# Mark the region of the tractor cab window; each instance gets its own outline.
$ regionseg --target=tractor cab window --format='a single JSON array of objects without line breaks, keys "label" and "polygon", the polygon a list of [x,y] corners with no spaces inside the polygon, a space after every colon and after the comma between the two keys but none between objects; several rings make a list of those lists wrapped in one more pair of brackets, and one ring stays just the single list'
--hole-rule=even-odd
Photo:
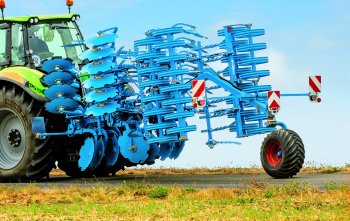
[{"label": "tractor cab window", "polygon": [[7,62],[6,47],[6,41],[7,33],[7,29],[0,29],[0,64],[5,64]]},{"label": "tractor cab window", "polygon": [[84,50],[81,46],[67,47],[63,47],[64,45],[68,45],[77,40],[81,40],[81,37],[74,23],[70,22],[62,21],[64,22],[50,23],[34,25],[28,28],[28,33],[29,49],[31,50],[32,56],[33,61],[36,67],[40,67],[43,60],[48,58],[60,56],[60,57],[72,59],[76,64],[81,64],[82,62],[78,57],[80,53]]},{"label": "tractor cab window", "polygon": [[16,24],[16,23],[12,25],[11,32],[11,53],[12,65],[24,65],[25,63],[24,53],[23,38],[23,28],[21,24]]}]

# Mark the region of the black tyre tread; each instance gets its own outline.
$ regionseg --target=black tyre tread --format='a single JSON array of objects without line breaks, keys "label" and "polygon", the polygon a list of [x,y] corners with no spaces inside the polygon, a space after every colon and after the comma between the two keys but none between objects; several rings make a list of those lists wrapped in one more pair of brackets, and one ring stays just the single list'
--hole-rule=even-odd
[{"label": "black tyre tread", "polygon": [[44,140],[35,140],[32,133],[31,126],[31,121],[32,117],[36,117],[41,115],[43,110],[42,103],[36,100],[28,94],[22,89],[14,85],[1,85],[2,89],[0,91],[0,99],[4,100],[7,99],[14,101],[21,109],[24,114],[27,118],[30,126],[26,126],[26,132],[28,135],[25,139],[31,139],[31,150],[29,159],[26,165],[22,166],[15,171],[10,177],[9,174],[5,177],[0,171],[0,179],[3,181],[22,181],[29,180],[34,181],[40,179],[44,177],[48,177],[51,170],[55,167],[54,163],[55,161],[53,157],[49,138],[47,138]]},{"label": "black tyre tread", "polygon": [[[303,143],[301,139],[297,133],[291,130],[287,129],[279,129],[269,134],[263,141],[260,154],[261,158],[262,165],[267,174],[275,178],[290,178],[294,176],[299,172],[303,165],[305,157],[305,151]],[[276,139],[282,144],[283,148],[283,155],[282,162],[276,168],[272,168],[266,161],[264,151],[265,146],[270,139]]]}]

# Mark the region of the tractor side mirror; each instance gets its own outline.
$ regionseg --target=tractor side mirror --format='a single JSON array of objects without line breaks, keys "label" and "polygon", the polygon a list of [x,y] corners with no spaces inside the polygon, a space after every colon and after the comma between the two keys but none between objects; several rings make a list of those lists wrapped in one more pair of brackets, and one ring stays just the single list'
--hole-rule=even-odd
[{"label": "tractor side mirror", "polygon": [[44,41],[47,42],[52,42],[54,39],[55,34],[55,30],[54,29],[50,29],[52,28],[48,25],[46,25],[43,27],[43,31]]}]

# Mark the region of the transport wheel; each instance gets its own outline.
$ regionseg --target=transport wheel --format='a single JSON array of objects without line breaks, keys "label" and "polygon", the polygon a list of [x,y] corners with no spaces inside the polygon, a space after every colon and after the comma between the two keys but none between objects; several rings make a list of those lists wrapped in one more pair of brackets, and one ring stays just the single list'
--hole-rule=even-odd
[{"label": "transport wheel", "polygon": [[25,180],[36,180],[49,175],[49,173],[54,166],[54,160],[52,156],[52,150],[47,139],[43,140],[34,140],[32,132],[32,118],[40,115],[42,111],[42,104],[34,99],[24,91],[16,86],[2,85],[0,88],[0,181],[19,182]]},{"label": "transport wheel", "polygon": [[304,162],[305,156],[304,146],[302,141],[298,134],[292,130],[286,129],[280,129],[270,133],[264,140],[262,144],[260,154],[262,165],[267,174],[275,178],[288,178],[292,177],[298,173],[302,167]]}]

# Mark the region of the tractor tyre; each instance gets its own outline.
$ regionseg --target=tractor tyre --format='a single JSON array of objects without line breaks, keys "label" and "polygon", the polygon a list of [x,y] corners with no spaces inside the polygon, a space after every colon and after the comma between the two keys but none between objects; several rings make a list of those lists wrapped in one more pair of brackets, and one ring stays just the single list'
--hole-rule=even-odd
[{"label": "tractor tyre", "polygon": [[305,152],[303,143],[301,139],[297,133],[291,130],[287,129],[280,129],[270,133],[263,141],[260,154],[262,165],[267,174],[275,178],[291,178],[299,172],[303,165],[305,157]]},{"label": "tractor tyre", "polygon": [[50,172],[55,165],[55,161],[53,157],[53,150],[47,137],[45,140],[35,140],[32,131],[32,117],[36,117],[41,115],[43,110],[43,104],[32,97],[19,87],[12,85],[1,85],[0,88],[0,178],[2,181],[13,182],[20,182],[26,180],[36,180],[44,177],[48,177]]}]

